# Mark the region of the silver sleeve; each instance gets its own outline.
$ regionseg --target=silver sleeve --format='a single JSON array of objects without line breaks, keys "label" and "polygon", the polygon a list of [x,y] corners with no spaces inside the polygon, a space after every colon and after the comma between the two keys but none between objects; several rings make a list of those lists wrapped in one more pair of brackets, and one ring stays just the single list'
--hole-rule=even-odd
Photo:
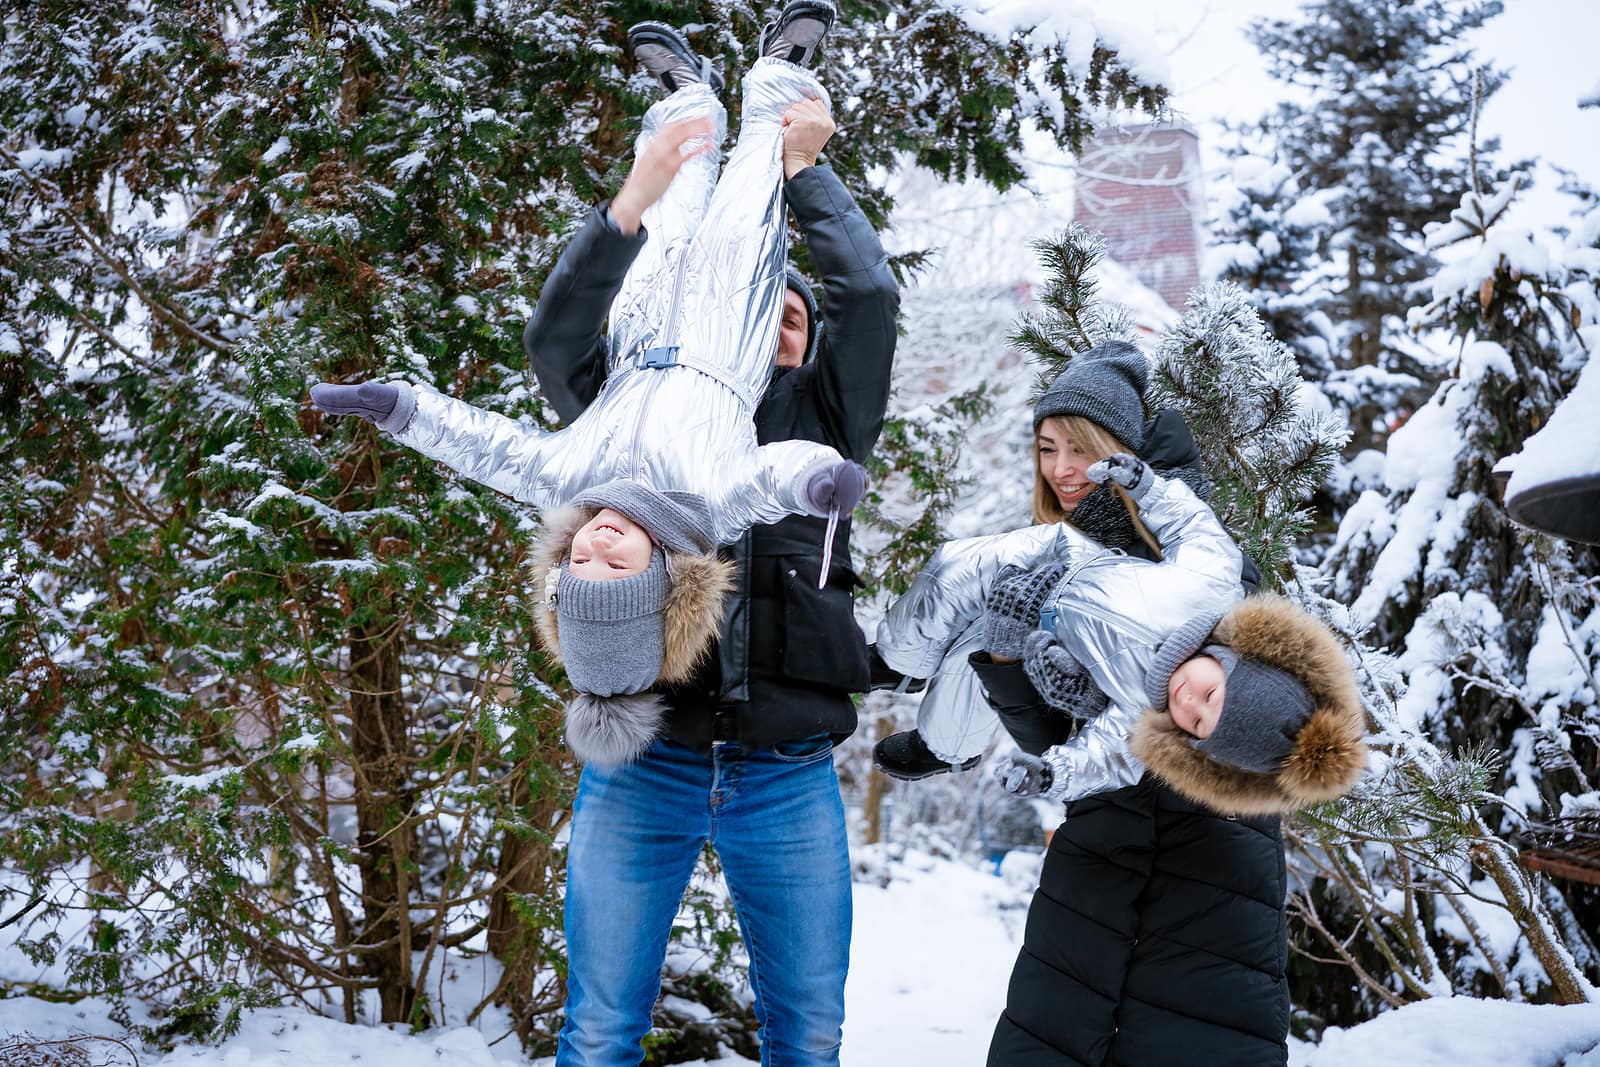
[{"label": "silver sleeve", "polygon": [[1201,573],[1237,586],[1242,572],[1242,554],[1210,506],[1203,502],[1181,480],[1158,477],[1140,504],[1140,516],[1162,547],[1163,563]]},{"label": "silver sleeve", "polygon": [[417,406],[405,427],[393,435],[399,442],[477,482],[542,509],[556,505],[552,485],[541,476],[562,445],[562,434],[542,431],[444,395],[427,386],[411,385]]},{"label": "silver sleeve", "polygon": [[983,615],[988,588],[1001,568],[1012,563],[1031,568],[1049,559],[1065,559],[1080,541],[1095,551],[1103,551],[1064,523],[1030,527],[1005,534],[951,541],[942,546],[918,575],[910,589],[890,606],[877,629],[876,648],[890,668],[910,677],[929,679],[964,632]]},{"label": "silver sleeve", "polygon": [[[1049,750],[1045,757],[1058,781],[1065,780],[1067,789],[1060,799],[1068,801],[1137,784],[1146,768],[1130,751],[1129,740],[1132,730],[1143,710],[1143,705],[1112,701],[1101,714],[1089,722],[1070,740]],[[1143,676],[1143,668],[1132,663],[1127,668]]]},{"label": "silver sleeve", "polygon": [[[717,484],[717,491],[709,500],[718,544],[731,543],[750,526],[772,524],[792,514],[818,515],[806,500],[806,485],[815,474],[841,461],[842,457],[834,448],[808,441],[797,440],[771,443],[756,449],[754,463],[747,466],[748,476],[725,478]],[[717,462],[716,457],[707,455],[707,461]]]}]

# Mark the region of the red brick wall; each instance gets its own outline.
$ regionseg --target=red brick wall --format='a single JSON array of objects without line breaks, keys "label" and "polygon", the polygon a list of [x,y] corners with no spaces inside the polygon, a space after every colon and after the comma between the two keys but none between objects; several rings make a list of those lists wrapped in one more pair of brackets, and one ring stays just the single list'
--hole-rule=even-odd
[{"label": "red brick wall", "polygon": [[1106,235],[1109,256],[1125,265],[1175,309],[1182,310],[1188,292],[1200,282],[1200,223],[1204,216],[1203,185],[1199,166],[1197,137],[1187,127],[1139,127],[1106,132],[1085,146],[1079,158],[1079,172],[1075,188],[1075,220]]}]

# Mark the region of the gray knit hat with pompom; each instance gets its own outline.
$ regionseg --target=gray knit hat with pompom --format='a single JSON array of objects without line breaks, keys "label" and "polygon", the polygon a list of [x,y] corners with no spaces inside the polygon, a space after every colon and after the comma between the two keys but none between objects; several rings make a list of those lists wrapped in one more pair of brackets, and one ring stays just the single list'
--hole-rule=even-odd
[{"label": "gray knit hat with pompom", "polygon": [[660,674],[664,657],[664,609],[672,584],[667,553],[707,554],[715,547],[709,506],[696,494],[673,491],[662,492],[638,482],[617,479],[588,490],[573,501],[574,506],[597,509],[609,507],[640,525],[656,543],[645,571],[618,579],[586,579],[573,575],[564,563],[557,576],[555,611],[562,658],[569,680],[576,689],[603,697],[640,692],[652,686]]}]

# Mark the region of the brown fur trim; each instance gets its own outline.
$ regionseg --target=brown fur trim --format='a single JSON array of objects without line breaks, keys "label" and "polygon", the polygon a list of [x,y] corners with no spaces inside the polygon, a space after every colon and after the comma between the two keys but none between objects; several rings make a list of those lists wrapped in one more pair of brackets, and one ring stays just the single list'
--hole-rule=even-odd
[{"label": "brown fur trim", "polygon": [[659,683],[671,685],[689,681],[721,629],[724,616],[724,597],[734,587],[734,564],[716,556],[669,553],[669,565],[672,581],[663,613],[664,635],[664,656]]},{"label": "brown fur trim", "polygon": [[[720,633],[724,613],[723,598],[734,586],[735,565],[714,555],[668,554],[671,586],[663,611],[664,653],[660,684],[679,684],[689,681],[714,640]],[[595,515],[597,509],[570,507],[548,512],[528,566],[535,590],[534,623],[545,646],[560,662],[561,654],[556,614],[546,606],[545,585],[550,570],[559,568],[568,555],[573,535]]]},{"label": "brown fur trim", "polygon": [[1284,597],[1265,595],[1243,600],[1217,625],[1212,638],[1241,654],[1286,671],[1307,687],[1315,706],[1283,768],[1274,775],[1254,774],[1213,761],[1193,746],[1192,740],[1164,713],[1148,709],[1136,725],[1130,742],[1133,753],[1178,792],[1225,815],[1257,815],[1283,813],[1336,798],[1351,789],[1366,767],[1366,717],[1344,649],[1328,628]]},{"label": "brown fur trim", "polygon": [[597,513],[595,509],[564,507],[546,513],[543,526],[528,564],[535,597],[533,615],[536,628],[545,646],[558,662],[562,662],[556,615],[548,606],[545,590],[548,576],[553,569],[558,569],[568,555],[573,535]]}]

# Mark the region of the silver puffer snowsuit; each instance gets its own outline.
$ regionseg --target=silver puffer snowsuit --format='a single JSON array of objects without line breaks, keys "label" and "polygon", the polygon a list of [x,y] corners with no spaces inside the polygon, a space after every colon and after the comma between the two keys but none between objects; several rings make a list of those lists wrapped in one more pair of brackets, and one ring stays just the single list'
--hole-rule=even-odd
[{"label": "silver puffer snowsuit", "polygon": [[[544,510],[565,504],[583,490],[614,478],[636,479],[658,489],[686,490],[706,497],[719,543],[733,542],[750,525],[772,523],[790,514],[820,514],[804,498],[811,476],[843,458],[835,449],[810,441],[784,441],[758,447],[752,414],[773,371],[785,288],[786,226],[782,188],[782,114],[797,101],[828,96],[809,71],[783,61],[762,59],[745,76],[740,137],[719,177],[719,150],[687,160],[664,196],[642,216],[649,238],[630,268],[610,312],[607,376],[600,396],[571,425],[556,433],[540,431],[421,386],[414,386],[415,412],[395,435],[399,441],[477,481]],[[701,116],[713,118],[719,145],[725,132],[725,116],[707,86],[682,87],[646,112],[638,151],[668,123]]]},{"label": "silver puffer snowsuit", "polygon": [[911,677],[929,679],[918,724],[930,748],[942,757],[989,736],[995,719],[966,657],[984,646],[984,601],[996,574],[1008,563],[1031,568],[1060,559],[1069,567],[1046,606],[1054,609],[1056,638],[1088,671],[1111,704],[1060,749],[1069,783],[1066,800],[1135,784],[1145,767],[1129,750],[1129,735],[1148,703],[1143,686],[1160,644],[1177,627],[1199,614],[1224,614],[1240,598],[1241,554],[1211,510],[1180,481],[1158,478],[1139,506],[1143,521],[1163,547],[1164,560],[1158,564],[1108,549],[1064,523],[950,542],[940,548],[907,592],[889,608],[877,631],[877,652],[892,669]]}]

